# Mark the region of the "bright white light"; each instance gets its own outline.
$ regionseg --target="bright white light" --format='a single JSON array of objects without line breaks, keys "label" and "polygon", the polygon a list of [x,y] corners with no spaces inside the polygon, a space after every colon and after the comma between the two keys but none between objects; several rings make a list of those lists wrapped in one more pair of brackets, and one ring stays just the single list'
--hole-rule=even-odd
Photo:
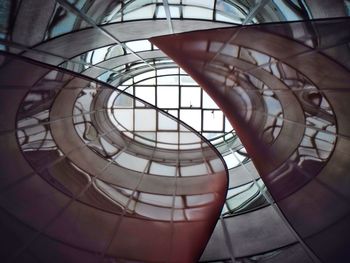
[{"label": "bright white light", "polygon": [[178,108],[179,106],[179,90],[178,86],[158,86],[157,89],[157,106],[160,108]]},{"label": "bright white light", "polygon": [[202,130],[201,129],[201,111],[199,110],[180,110],[180,119],[184,122],[190,126],[194,129],[198,131]]},{"label": "bright white light", "polygon": [[203,108],[215,109],[219,109],[219,107],[217,105],[211,98],[207,93],[203,92]]},{"label": "bright white light", "polygon": [[126,46],[130,48],[132,51],[137,52],[149,50],[151,50],[151,43],[147,40],[137,40],[139,41],[134,41],[128,42],[127,41]]},{"label": "bright white light", "polygon": [[[135,95],[136,97],[146,101],[147,102],[153,105],[155,105],[155,87],[151,86],[136,86],[135,89]],[[136,106],[143,106],[145,105],[141,102],[136,101]]]},{"label": "bright white light", "polygon": [[223,130],[223,115],[222,111],[218,110],[206,110],[204,111],[203,120],[203,130],[208,131],[219,131]]},{"label": "bright white light", "polygon": [[201,89],[198,87],[182,87],[181,90],[181,107],[199,107],[201,106],[200,103]]}]

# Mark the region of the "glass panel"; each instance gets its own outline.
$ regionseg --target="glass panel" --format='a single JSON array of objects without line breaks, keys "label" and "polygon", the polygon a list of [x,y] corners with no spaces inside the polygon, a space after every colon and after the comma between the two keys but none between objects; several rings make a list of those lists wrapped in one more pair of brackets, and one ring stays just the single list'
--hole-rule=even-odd
[{"label": "glass panel", "polygon": [[177,118],[178,118],[179,114],[178,110],[166,110],[164,111],[171,115]]},{"label": "glass panel", "polygon": [[180,144],[184,144],[197,143],[201,141],[200,137],[195,134],[191,132],[180,132]]},{"label": "glass panel", "polygon": [[156,129],[156,111],[152,109],[135,109],[135,130],[138,131],[155,131]]},{"label": "glass panel", "polygon": [[[135,95],[136,97],[146,101],[147,102],[153,105],[155,105],[155,87],[153,86],[135,86]],[[144,107],[145,105],[145,104],[136,100],[136,106]]]},{"label": "glass panel", "polygon": [[[202,134],[206,139],[211,140],[211,143],[215,145],[215,144],[220,142],[224,139],[218,136],[224,136],[223,135],[223,133],[211,132],[203,132]],[[212,139],[216,138],[218,137],[219,137],[219,138],[213,141]]]},{"label": "glass panel", "polygon": [[169,7],[170,11],[171,18],[180,18],[180,11],[179,7],[171,6]]},{"label": "glass panel", "polygon": [[217,0],[216,7],[217,10],[216,15],[216,20],[234,23],[238,23],[241,24],[243,20],[244,20],[246,16],[242,11],[232,4],[229,3],[224,0]]},{"label": "glass panel", "polygon": [[181,174],[181,176],[193,176],[204,175],[208,173],[208,170],[205,164],[200,164],[196,165],[186,166],[180,168]]},{"label": "glass panel", "polygon": [[164,143],[174,144],[178,144],[179,136],[178,132],[158,132],[157,135],[157,141]]},{"label": "glass panel", "polygon": [[203,130],[208,131],[222,131],[223,129],[223,115],[222,111],[218,110],[204,110],[203,113]]},{"label": "glass panel", "polygon": [[188,196],[186,197],[187,203],[185,203],[189,206],[203,205],[207,203],[213,202],[215,199],[215,195],[212,193],[208,193],[206,194],[196,195]]},{"label": "glass panel", "polygon": [[157,18],[166,18],[166,14],[164,6],[158,6],[157,15],[156,14]]},{"label": "glass panel", "polygon": [[150,173],[152,174],[166,176],[175,176],[176,171],[176,167],[175,166],[171,166],[160,164],[161,163],[152,162],[150,169]]},{"label": "glass panel", "polygon": [[185,5],[201,6],[212,9],[214,8],[214,0],[205,0],[207,1],[199,0],[184,0],[181,2]]},{"label": "glass panel", "polygon": [[164,69],[158,69],[157,71],[157,75],[159,76],[163,75],[167,75],[178,74],[179,73],[179,69],[177,68],[166,68]]},{"label": "glass panel", "polygon": [[174,120],[161,113],[158,113],[158,129],[161,130],[177,130],[178,126],[178,123]]},{"label": "glass panel", "polygon": [[201,88],[197,87],[181,87],[181,107],[191,107],[189,108],[196,107],[200,107],[201,105]]},{"label": "glass panel", "polygon": [[203,108],[216,109],[220,108],[217,105],[211,98],[207,93],[203,92]]},{"label": "glass panel", "polygon": [[[136,140],[144,144],[152,146],[155,146],[156,134],[156,132],[139,132],[138,130],[137,135],[136,137],[135,135],[135,140]],[[131,136],[129,135],[129,137],[133,137]]]},{"label": "glass panel", "polygon": [[92,56],[91,61],[92,59],[92,64],[96,64],[104,60],[106,55],[108,51],[111,46],[108,46],[104,47],[94,50]]},{"label": "glass panel", "polygon": [[239,50],[238,46],[230,44],[225,44],[224,46],[223,44],[223,49],[221,50],[221,54],[227,55],[233,57],[238,57],[238,50]]},{"label": "glass panel", "polygon": [[[132,51],[137,52],[149,50],[151,50],[151,43],[147,40],[140,40],[136,41],[126,42],[126,46],[132,50]],[[128,54],[129,53],[131,52],[127,50]]]},{"label": "glass panel", "polygon": [[120,93],[119,93],[114,101],[113,107],[118,108],[129,108],[133,107],[133,98],[127,95]]},{"label": "glass panel", "polygon": [[144,7],[143,7],[127,13],[123,15],[123,20],[135,20],[140,19],[153,18],[154,13],[155,11],[156,5],[149,5]]},{"label": "glass panel", "polygon": [[231,154],[227,155],[223,157],[225,161],[228,168],[229,169],[230,169],[239,165],[239,161]]},{"label": "glass panel", "polygon": [[100,137],[99,140],[103,149],[108,155],[112,155],[116,154],[119,150],[118,148],[107,141],[102,137]]},{"label": "glass panel", "polygon": [[162,76],[157,78],[157,81],[158,85],[178,85],[179,83],[178,75],[173,75],[175,76]]},{"label": "glass panel", "polygon": [[193,86],[193,85],[197,86],[198,84],[189,76],[185,76],[181,75],[180,78],[180,84],[183,85],[189,85]]},{"label": "glass panel", "polygon": [[[169,6],[170,16],[172,18],[179,18],[180,16],[180,11],[179,7],[173,6]],[[157,14],[157,18],[166,18],[167,16],[166,17],[165,7],[163,6],[159,6],[158,9]]]},{"label": "glass panel", "polygon": [[225,116],[225,132],[229,132],[229,131],[233,130],[233,128],[231,124]]},{"label": "glass panel", "polygon": [[[138,75],[134,77],[134,82],[138,84],[136,85],[155,85],[155,73],[154,71],[150,71]],[[143,81],[142,80],[146,79],[147,80]],[[141,84],[140,82],[141,80],[142,82]]]},{"label": "glass panel", "polygon": [[179,106],[179,87],[177,86],[158,86],[157,89],[157,106],[160,108],[178,108]]},{"label": "glass panel", "polygon": [[189,18],[204,19],[211,20],[213,17],[213,10],[209,10],[204,8],[195,7],[187,6],[183,6],[183,17],[185,18]]},{"label": "glass panel", "polygon": [[133,130],[133,109],[113,109],[112,112],[112,116],[110,116],[110,119],[114,125],[123,131],[126,130]]},{"label": "glass panel", "polygon": [[297,15],[297,13],[287,5],[286,6],[285,1],[279,0],[273,0],[274,4],[275,3],[279,10],[283,15],[287,21],[300,20],[302,19],[302,17]]},{"label": "glass panel", "polygon": [[169,207],[172,207],[173,201],[173,196],[159,195],[144,193],[140,193],[139,197],[138,199],[143,202],[146,203],[157,205],[161,205]]},{"label": "glass panel", "polygon": [[114,57],[119,56],[124,54],[124,48],[123,50],[122,46],[118,45],[114,45],[114,46],[110,48],[106,58],[108,59]]},{"label": "glass panel", "polygon": [[227,22],[231,23],[240,24],[242,23],[243,19],[239,19],[238,17],[232,17],[228,14],[221,14],[217,12],[215,17],[216,17],[217,22],[218,21]]},{"label": "glass panel", "polygon": [[146,166],[148,162],[148,160],[141,158],[125,153],[121,153],[115,160],[119,165],[129,169],[137,171],[142,172],[144,171]]},{"label": "glass panel", "polygon": [[77,21],[78,17],[72,13],[70,12],[65,11],[65,10],[62,6],[58,5],[57,5],[54,13],[52,17],[56,19],[53,19],[48,27],[47,38],[52,38],[69,32],[73,30],[76,21]]},{"label": "glass panel", "polygon": [[180,110],[180,119],[191,127],[196,130],[201,130],[202,119],[201,116],[201,110]]}]

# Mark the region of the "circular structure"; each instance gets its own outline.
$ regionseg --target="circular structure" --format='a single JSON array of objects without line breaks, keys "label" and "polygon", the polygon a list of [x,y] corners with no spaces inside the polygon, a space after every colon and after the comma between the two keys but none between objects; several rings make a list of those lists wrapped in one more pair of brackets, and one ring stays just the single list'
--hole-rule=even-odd
[{"label": "circular structure", "polygon": [[0,201],[1,256],[4,262],[253,262],[346,262],[350,257],[347,247],[349,228],[349,187],[348,172],[349,130],[348,88],[350,68],[348,2],[340,0],[304,1],[286,0],[282,1],[176,0],[153,1],[29,0],[14,1],[6,0],[0,3],[0,104],[2,125],[0,129],[1,172]]}]

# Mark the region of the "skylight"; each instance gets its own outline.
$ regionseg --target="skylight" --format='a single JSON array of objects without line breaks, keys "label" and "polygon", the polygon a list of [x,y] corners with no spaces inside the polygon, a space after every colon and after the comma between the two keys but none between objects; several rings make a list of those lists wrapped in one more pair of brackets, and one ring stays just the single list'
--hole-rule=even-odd
[{"label": "skylight", "polygon": [[[194,80],[178,67],[174,66],[169,68],[163,68],[139,74],[127,80],[118,87],[119,90],[124,90],[134,95],[138,98],[159,108],[180,119],[206,137],[212,139],[219,136],[223,136],[227,132],[232,131],[232,127],[216,103],[210,97]],[[148,107],[141,101],[136,100],[132,102],[133,98],[125,98],[121,95],[116,99],[116,93],[110,97],[116,102],[110,103],[114,109],[113,114],[119,115],[119,110],[123,115],[121,109],[133,105],[136,109]],[[173,124],[167,123],[170,121],[158,116],[157,124],[159,129],[168,129],[175,128]],[[145,122],[143,128],[150,128]],[[144,117],[149,119],[151,115],[146,115]],[[152,124],[152,130],[155,128],[156,124]],[[142,112],[137,110],[138,114]],[[152,115],[155,119],[157,117]]]}]

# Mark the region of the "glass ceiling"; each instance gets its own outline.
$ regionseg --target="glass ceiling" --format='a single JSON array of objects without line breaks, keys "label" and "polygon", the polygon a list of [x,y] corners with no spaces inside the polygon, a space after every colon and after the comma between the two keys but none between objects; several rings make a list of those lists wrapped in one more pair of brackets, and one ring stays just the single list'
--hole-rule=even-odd
[{"label": "glass ceiling", "polygon": [[[216,105],[202,89],[169,59],[147,40],[135,40],[135,36],[131,37],[132,41],[123,42],[119,40],[120,32],[113,32],[106,29],[108,24],[133,21],[148,20],[167,20],[169,29],[168,33],[179,32],[186,30],[179,24],[175,24],[181,20],[222,22],[215,27],[221,27],[222,23],[237,24],[246,24],[301,20],[313,18],[308,6],[304,1],[290,0],[263,0],[259,1],[231,0],[210,0],[206,1],[196,0],[140,0],[120,1],[108,0],[102,1],[80,0],[57,0],[54,4],[54,10],[49,17],[41,41],[49,41],[72,32],[93,27],[96,31],[108,37],[112,44],[99,44],[90,50],[74,57],[66,57],[58,52],[44,53],[35,45],[31,46],[27,43],[15,47],[25,50],[27,54],[38,53],[51,58],[55,57],[61,59],[61,67],[98,79],[121,89],[159,107],[170,114],[179,118],[196,129],[215,144],[219,145],[223,141],[237,136],[230,132],[232,128]],[[9,50],[9,46],[19,44],[13,39],[10,17],[11,12],[18,12],[21,6],[9,1],[2,1],[0,25],[0,39],[11,39],[11,43],[0,46],[4,50]],[[112,121],[118,112],[132,107],[133,111],[142,109],[144,104],[136,102],[132,99],[122,101],[121,97],[112,102],[109,117]],[[229,168],[235,167],[248,160],[244,148],[233,151],[237,158],[232,153],[225,152],[223,156]],[[266,92],[267,105],[272,105],[271,112],[275,111],[280,108],[273,95]],[[169,128],[158,118],[154,129],[160,129]],[[254,51],[247,50],[248,57],[254,55]],[[221,140],[212,140],[226,133],[230,136],[219,137]],[[349,14],[349,1],[344,1]],[[278,128],[276,134],[273,134],[272,139],[278,134]],[[160,52],[157,56],[151,52]],[[257,54],[262,60],[265,58]],[[128,36],[128,31],[123,33]],[[323,14],[317,14],[320,18]],[[36,59],[41,60],[40,55]],[[44,59],[47,64],[49,60]]]},{"label": "glass ceiling", "polygon": [[[323,18],[324,14],[312,13],[309,7],[313,1],[295,0],[162,0],[128,0],[124,1],[106,0],[102,1],[84,0],[58,0],[52,2],[53,11],[47,14],[47,21],[42,22],[42,32],[34,25],[37,34],[32,34],[30,29],[22,31],[34,36],[28,43],[14,33],[21,24],[13,17],[22,15],[24,1],[3,0],[0,4],[0,49],[15,53],[20,52],[25,56],[68,69],[105,82],[142,100],[138,101],[133,97],[121,96],[119,91],[112,92],[108,99],[107,117],[116,127],[120,127],[120,120],[126,131],[132,131],[130,138],[136,132],[140,134],[156,134],[153,140],[164,142],[175,139],[171,136],[173,131],[183,132],[179,124],[150,109],[144,102],[150,103],[191,126],[222,149],[221,153],[230,171],[253,166],[244,147],[240,143],[228,121],[219,108],[203,90],[182,70],[178,67],[147,40],[138,39],[135,34],[127,40],[118,41],[121,33],[127,36],[129,32],[122,32],[110,30],[114,25],[126,22],[138,22],[162,20],[167,22],[168,33],[186,31],[186,25],[181,25],[179,21],[188,19],[192,23],[202,23],[217,22],[213,27],[222,27],[226,23],[232,25],[240,25],[288,21],[307,20],[315,18]],[[332,152],[336,139],[332,134],[336,131],[334,117],[327,100],[316,91],[310,96],[313,102],[329,117],[324,119],[308,113],[309,108],[304,108],[306,123],[311,126],[305,129],[305,135],[295,154],[307,160],[319,160],[326,162]],[[261,179],[252,178],[249,182],[236,186],[229,186],[226,202],[223,208],[223,215],[229,216],[261,207],[269,202],[268,193]],[[294,85],[297,90],[300,81],[306,87],[313,87],[303,78],[291,78],[292,74],[301,77],[285,64],[263,66],[271,63],[272,58],[244,47],[232,46],[226,43],[225,47],[232,48],[231,56],[261,67],[290,86]],[[77,31],[92,28],[110,39],[100,43],[90,41],[97,46],[87,51],[77,51],[74,55],[65,57],[66,53],[48,49],[47,54],[41,46]],[[273,141],[278,135],[285,119],[281,106],[274,92],[257,79],[252,77],[244,79],[259,89],[269,117],[271,117],[265,128],[269,140]],[[20,131],[18,136],[19,142],[27,147],[26,142],[48,150],[56,146],[50,134],[43,125],[42,129],[29,134]],[[134,168],[143,172],[147,166],[138,157],[122,153],[114,159],[118,165],[127,167],[131,163],[137,163]],[[81,125],[88,140],[96,140],[96,131],[84,120],[75,126]],[[164,172],[164,168],[154,162],[150,167],[151,173]],[[225,54],[226,48],[213,42],[213,52]],[[140,195],[138,200],[155,199],[159,200],[159,196]],[[79,99],[94,99],[95,90],[90,94],[86,93]],[[350,1],[344,0],[345,13],[350,14]],[[321,127],[319,130],[327,129],[331,135],[316,131],[310,127]],[[101,184],[100,187],[109,193],[115,190]],[[49,116],[47,111],[38,120],[45,121]],[[34,92],[30,99],[36,102],[38,95]],[[60,58],[59,62],[51,62],[51,57]],[[38,51],[42,57],[29,56]],[[88,108],[84,115],[90,115],[92,109]],[[169,169],[169,176],[174,176],[174,171]],[[245,78],[244,74],[237,74],[241,79]],[[13,48],[17,43],[23,46]],[[292,31],[298,35],[301,31]],[[193,168],[193,172],[197,172],[197,168]],[[38,21],[45,20],[39,17]]]},{"label": "glass ceiling", "polygon": [[[75,68],[78,72],[89,75],[90,65],[101,67],[101,72],[97,77],[97,79],[111,84],[121,90],[125,91],[130,94],[165,111],[189,125],[208,139],[213,139],[224,135],[232,131],[232,127],[216,104],[198,84],[172,61],[168,59],[159,58],[148,62],[155,65],[160,62],[164,65],[152,70],[148,67],[144,68],[144,72],[138,73],[137,70],[144,67],[143,63],[133,63],[125,64],[112,68],[103,68],[107,63],[113,59],[127,55],[132,53],[118,44],[116,45],[111,45],[92,50],[73,58],[70,63],[65,63],[60,66],[67,68],[72,68],[75,61],[81,60],[87,65],[83,67]],[[115,102],[111,102],[111,106],[117,109],[124,108],[144,108],[145,104],[127,97],[117,97],[118,91],[111,95],[112,100],[116,98]],[[135,40],[123,44],[134,52],[147,52],[158,51],[157,47],[153,45],[147,40]],[[116,66],[112,62],[109,67]],[[127,76],[133,76],[123,81]]]},{"label": "glass ceiling", "polygon": [[[108,119],[125,134],[133,139],[153,146],[155,141],[164,141],[158,144],[162,147],[179,147],[166,142],[170,140],[175,141],[171,134],[181,130],[178,123],[171,121],[162,114],[152,114],[152,110],[147,114],[147,104],[143,103],[140,99],[161,109],[189,125],[211,141],[220,150],[228,169],[232,169],[248,163],[250,160],[244,148],[239,141],[232,127],[217,105],[199,85],[170,59],[157,53],[158,58],[146,61],[156,69],[152,69],[139,60],[123,64],[119,62],[123,57],[131,54],[131,50],[139,54],[149,54],[153,52],[159,52],[158,48],[147,40],[136,40],[118,44],[110,45],[86,52],[61,65],[66,68],[73,69],[88,76],[98,68],[96,78],[115,86],[118,90],[112,93],[108,102]],[[226,201],[222,213],[227,216],[266,205],[266,201],[263,196],[266,189],[261,180],[245,184],[238,188],[229,188]],[[231,51],[238,57],[240,47],[231,47]],[[127,92],[136,98],[120,94],[120,90]],[[184,148],[191,149],[196,143],[192,144],[180,146]],[[257,54],[257,59],[266,59],[263,54]],[[83,61],[84,65],[78,64],[74,61]],[[247,57],[246,51],[242,49],[243,54]],[[229,52],[225,48],[222,52]],[[234,142],[235,148],[233,148],[232,142]]]},{"label": "glass ceiling", "polygon": [[[201,89],[197,83],[182,70],[177,67],[160,69],[149,71],[131,78],[120,85],[118,89],[123,90],[165,111],[189,125],[209,139],[223,135],[228,132],[232,131],[232,127],[224,116],[222,112],[213,100]],[[133,108],[137,109],[146,107],[145,104],[135,101],[118,97],[112,104],[115,109],[115,114],[123,108]],[[171,127],[162,127],[166,129]]]}]

